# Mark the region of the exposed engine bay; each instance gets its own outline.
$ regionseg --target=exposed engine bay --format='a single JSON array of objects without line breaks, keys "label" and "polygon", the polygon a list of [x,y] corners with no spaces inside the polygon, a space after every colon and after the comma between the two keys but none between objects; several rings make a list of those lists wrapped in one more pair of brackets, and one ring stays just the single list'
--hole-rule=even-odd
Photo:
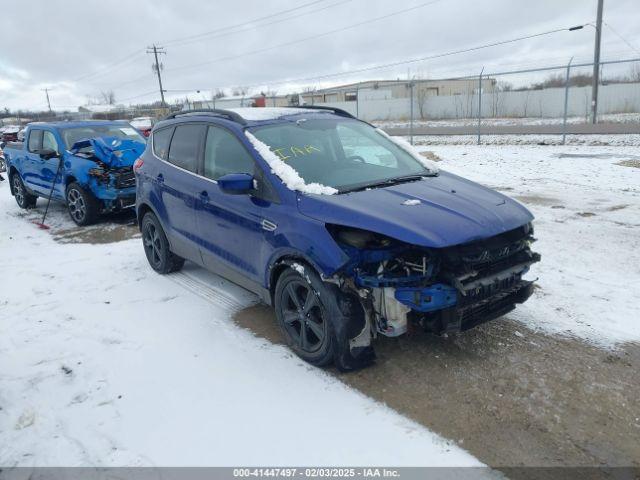
[{"label": "exposed engine bay", "polygon": [[522,279],[532,264],[540,260],[540,255],[531,251],[530,246],[535,240],[531,223],[490,238],[451,247],[436,249],[413,246],[372,232],[338,226],[329,226],[329,230],[349,259],[337,279],[344,291],[355,292],[361,300],[368,324],[352,342],[353,346],[365,346],[367,339],[379,334],[394,337],[402,334],[415,325],[437,334],[463,331],[503,315],[514,309],[516,304],[524,302],[533,293],[533,282]]}]

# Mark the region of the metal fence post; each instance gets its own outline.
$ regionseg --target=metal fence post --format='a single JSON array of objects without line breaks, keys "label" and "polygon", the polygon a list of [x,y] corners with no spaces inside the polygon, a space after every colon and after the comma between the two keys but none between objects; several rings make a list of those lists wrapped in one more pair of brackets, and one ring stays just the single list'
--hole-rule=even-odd
[{"label": "metal fence post", "polygon": [[410,89],[410,142],[412,146],[414,143],[414,82],[410,81],[409,85]]},{"label": "metal fence post", "polygon": [[571,64],[573,59],[573,55],[569,61],[566,71],[565,92],[564,105],[563,122],[562,145],[565,145],[566,139],[567,118],[568,112],[569,83],[570,81],[570,72]]},{"label": "metal fence post", "polygon": [[479,77],[478,100],[478,116],[477,139],[477,144],[480,145],[481,143],[481,129],[482,107],[482,79],[484,67],[482,67]]},{"label": "metal fence post", "polygon": [[356,86],[356,118],[359,118],[359,82]]}]

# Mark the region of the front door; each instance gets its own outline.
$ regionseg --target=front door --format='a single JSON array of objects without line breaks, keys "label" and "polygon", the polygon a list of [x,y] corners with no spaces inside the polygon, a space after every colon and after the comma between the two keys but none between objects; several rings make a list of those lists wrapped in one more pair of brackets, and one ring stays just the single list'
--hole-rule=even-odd
[{"label": "front door", "polygon": [[[203,178],[198,193],[198,206],[196,213],[199,232],[202,258],[205,265],[240,284],[249,288],[254,284],[263,284],[264,269],[271,251],[270,241],[274,235],[271,231],[276,227],[268,221],[274,208],[278,206],[269,186],[264,183],[255,195],[244,194],[236,195],[223,192],[215,181],[222,176],[231,173],[248,173],[255,175],[257,167],[251,155],[234,134],[222,127],[209,126],[205,142]],[[259,178],[258,182],[266,182]]]}]

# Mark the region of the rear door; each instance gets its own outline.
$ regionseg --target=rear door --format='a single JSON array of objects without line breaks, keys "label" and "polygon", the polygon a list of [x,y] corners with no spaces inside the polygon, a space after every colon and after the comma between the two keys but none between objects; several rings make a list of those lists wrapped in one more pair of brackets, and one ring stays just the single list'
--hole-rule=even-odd
[{"label": "rear door", "polygon": [[[196,211],[203,261],[207,267],[250,289],[257,284],[261,284],[264,276],[264,266],[271,251],[268,236],[272,239],[275,225],[267,221],[272,217],[276,198],[275,193],[261,176],[252,156],[233,133],[222,127],[210,125],[207,130],[204,153],[203,181],[198,193],[198,207]],[[228,173],[249,173],[257,176],[258,191],[254,194],[232,195],[222,191],[215,180]]]},{"label": "rear door", "polygon": [[[204,124],[185,123],[177,125],[172,133],[168,150],[159,152],[154,143],[154,151],[164,161],[152,181],[157,195],[161,202],[162,210],[160,214],[173,251],[177,254],[185,258],[202,263],[197,242],[197,228],[195,218],[196,197],[198,189],[198,182],[197,171],[206,129]],[[155,134],[162,132],[166,134],[171,132],[163,129]]]}]

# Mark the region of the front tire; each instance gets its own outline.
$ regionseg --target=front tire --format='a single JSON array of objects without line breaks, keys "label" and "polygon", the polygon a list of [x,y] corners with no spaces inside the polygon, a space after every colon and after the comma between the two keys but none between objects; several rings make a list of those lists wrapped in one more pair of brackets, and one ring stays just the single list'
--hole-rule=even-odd
[{"label": "front tire", "polygon": [[16,171],[11,178],[13,193],[15,199],[20,208],[26,209],[30,209],[35,207],[37,199],[37,196],[31,194],[27,192],[26,188],[23,183],[19,174]]},{"label": "front tire", "polygon": [[169,243],[161,225],[155,214],[149,212],[144,215],[142,222],[142,233],[143,245],[147,259],[151,267],[157,272],[161,274],[166,274],[180,270],[183,267],[185,260],[171,252]]},{"label": "front tire", "polygon": [[96,221],[99,211],[99,206],[98,202],[92,194],[88,192],[77,183],[73,182],[67,187],[66,196],[67,205],[70,216],[75,223],[79,226],[84,226],[92,224]]},{"label": "front tire", "polygon": [[333,362],[340,371],[349,371],[369,365],[375,357],[372,347],[361,348],[355,355],[350,349],[349,338],[357,321],[353,308],[344,307],[351,304],[336,286],[323,282],[319,275],[309,266],[292,263],[279,277],[275,288],[274,305],[278,324],[289,346],[300,358],[313,365],[321,367]]}]

